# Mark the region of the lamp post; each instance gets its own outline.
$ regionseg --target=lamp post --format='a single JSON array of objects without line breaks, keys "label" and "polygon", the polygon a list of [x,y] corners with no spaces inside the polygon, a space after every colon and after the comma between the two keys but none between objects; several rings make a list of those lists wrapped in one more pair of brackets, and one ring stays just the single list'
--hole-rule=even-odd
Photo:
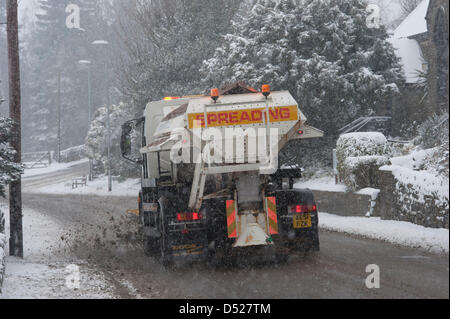
[{"label": "lamp post", "polygon": [[92,109],[92,105],[91,86],[91,66],[92,62],[88,60],[82,60],[78,61],[78,63],[83,66],[85,66],[88,71],[88,124],[90,125],[92,118],[91,119]]},{"label": "lamp post", "polygon": [[[88,72],[88,128],[90,127],[92,119],[92,97],[91,76],[91,66],[92,62],[88,60],[82,60],[78,61],[78,63],[83,66],[87,68]],[[89,160],[89,181],[93,181],[93,160],[91,157]]]},{"label": "lamp post", "polygon": [[[108,186],[108,191],[111,192],[112,190],[111,164],[111,140],[110,117],[110,100],[109,93],[110,95],[109,88],[109,79],[107,75],[108,73],[108,65],[105,59],[105,68],[106,96],[107,100],[106,104],[107,112],[107,162]],[[107,47],[109,44],[109,42],[104,40],[97,40],[92,42],[92,45],[96,46],[100,46]]]}]

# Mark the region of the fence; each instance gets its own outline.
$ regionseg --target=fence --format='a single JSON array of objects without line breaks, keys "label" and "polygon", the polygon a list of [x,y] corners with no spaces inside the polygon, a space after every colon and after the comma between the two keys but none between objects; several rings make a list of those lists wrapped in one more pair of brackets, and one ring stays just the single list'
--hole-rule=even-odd
[{"label": "fence", "polygon": [[26,169],[43,168],[45,168],[52,164],[52,152],[48,151],[49,152],[45,152],[23,153],[22,156],[22,162],[24,165]]}]

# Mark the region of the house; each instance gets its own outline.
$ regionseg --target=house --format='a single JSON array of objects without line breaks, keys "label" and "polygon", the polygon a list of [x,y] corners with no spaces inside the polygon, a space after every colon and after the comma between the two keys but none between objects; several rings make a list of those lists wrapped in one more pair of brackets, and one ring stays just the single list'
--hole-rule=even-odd
[{"label": "house", "polygon": [[402,22],[394,32],[391,40],[402,65],[406,83],[401,96],[393,101],[392,114],[395,123],[399,123],[397,132],[402,131],[401,124],[408,125],[415,122],[419,123],[434,113],[448,110],[448,10],[449,4],[448,0],[423,0]]}]

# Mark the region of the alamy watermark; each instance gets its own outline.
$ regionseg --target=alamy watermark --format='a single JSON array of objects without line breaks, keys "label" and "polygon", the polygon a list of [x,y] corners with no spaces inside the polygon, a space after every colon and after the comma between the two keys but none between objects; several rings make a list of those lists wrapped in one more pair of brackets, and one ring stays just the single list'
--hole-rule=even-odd
[{"label": "alamy watermark", "polygon": [[245,129],[236,127],[230,128],[202,128],[199,125],[192,129],[192,133],[183,129],[174,130],[171,134],[171,139],[177,141],[170,151],[170,158],[173,164],[190,163],[199,163],[203,162],[208,165],[235,164],[260,164],[259,170],[263,174],[273,174],[278,168],[279,128],[249,128]]},{"label": "alamy watermark", "polygon": [[365,284],[368,289],[379,289],[380,287],[380,267],[375,264],[371,264],[366,267],[366,273],[369,273],[365,281]]},{"label": "alamy watermark", "polygon": [[80,285],[81,279],[80,270],[79,266],[73,264],[66,266],[65,270],[67,274],[65,278],[65,284],[67,288],[72,290],[76,290],[80,289]]},{"label": "alamy watermark", "polygon": [[65,22],[68,29],[77,29],[81,30],[81,19],[80,8],[78,5],[74,4],[70,4],[66,6],[65,12],[69,14],[68,15]]}]

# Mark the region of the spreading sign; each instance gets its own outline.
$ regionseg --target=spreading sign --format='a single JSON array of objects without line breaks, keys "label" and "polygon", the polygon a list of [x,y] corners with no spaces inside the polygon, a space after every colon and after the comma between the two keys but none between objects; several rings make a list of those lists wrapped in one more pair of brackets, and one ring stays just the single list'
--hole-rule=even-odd
[{"label": "spreading sign", "polygon": [[[236,126],[241,125],[261,124],[266,122],[266,108],[254,108],[256,109],[233,110],[229,110],[210,112],[206,113],[208,126],[209,127]],[[284,107],[273,107],[269,108],[270,120],[271,123],[291,121],[298,121],[298,106],[286,106]],[[199,121],[203,129],[205,126],[205,113],[197,113],[195,114],[188,114],[189,128],[194,128],[194,122]]]}]

